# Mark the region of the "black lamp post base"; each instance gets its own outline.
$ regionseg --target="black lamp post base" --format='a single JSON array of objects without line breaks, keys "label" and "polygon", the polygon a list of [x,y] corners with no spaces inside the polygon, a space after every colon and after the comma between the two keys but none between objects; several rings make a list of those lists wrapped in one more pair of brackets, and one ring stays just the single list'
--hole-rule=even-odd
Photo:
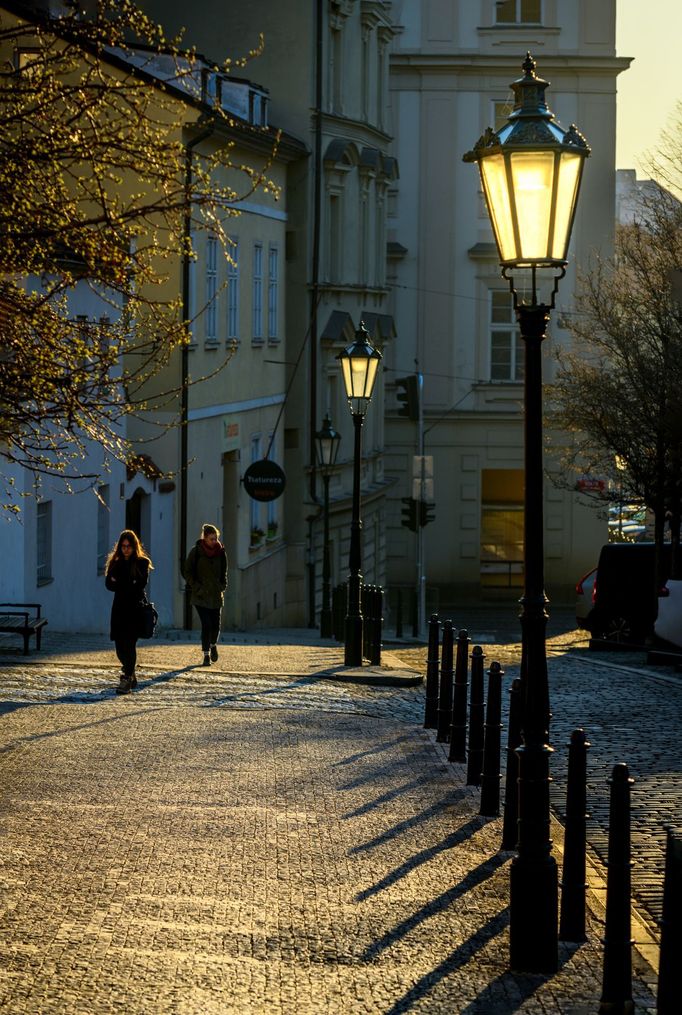
[{"label": "black lamp post base", "polygon": [[510,968],[514,971],[537,973],[554,973],[558,967],[558,874],[556,860],[551,855],[539,864],[536,858],[522,859],[518,856],[512,861],[510,875]]},{"label": "black lamp post base", "polygon": [[362,615],[348,615],[345,619],[345,639],[344,662],[345,666],[361,667],[363,662],[363,620]]},{"label": "black lamp post base", "polygon": [[333,635],[332,612],[328,609],[322,609],[320,616],[320,636],[323,638],[331,638]]}]

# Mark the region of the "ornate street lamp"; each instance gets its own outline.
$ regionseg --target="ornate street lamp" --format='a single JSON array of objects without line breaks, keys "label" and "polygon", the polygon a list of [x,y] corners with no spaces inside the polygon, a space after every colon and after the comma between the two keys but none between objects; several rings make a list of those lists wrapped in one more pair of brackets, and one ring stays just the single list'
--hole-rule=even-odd
[{"label": "ornate street lamp", "polygon": [[[516,102],[506,124],[496,132],[488,129],[464,160],[478,163],[486,202],[502,266],[502,275],[509,283],[525,349],[524,412],[525,465],[524,548],[524,593],[521,600],[523,720],[519,762],[518,853],[511,865],[510,902],[510,960],[512,969],[549,973],[557,969],[557,866],[551,853],[549,785],[549,699],[545,638],[548,602],[544,589],[541,346],[565,266],[584,162],[591,148],[573,125],[565,132],[547,107],[544,93],[549,83],[535,76],[535,61],[528,54],[523,64],[524,76],[511,84]],[[538,300],[538,284],[549,275],[549,303]]]},{"label": "ornate street lamp", "polygon": [[323,422],[322,428],[316,432],[315,437],[318,464],[322,473],[324,488],[324,535],[322,585],[322,604],[320,620],[320,631],[321,637],[331,638],[332,634],[331,588],[330,590],[331,572],[329,530],[329,484],[330,476],[337,459],[341,436],[332,426],[328,413]]},{"label": "ornate street lamp", "polygon": [[381,354],[370,345],[368,333],[362,321],[356,333],[354,343],[340,353],[337,357],[341,362],[346,393],[354,425],[353,496],[350,541],[347,610],[345,621],[345,645],[344,660],[346,666],[362,666],[363,620],[361,610],[362,563],[361,557],[360,480],[361,439],[364,417],[371,399]]}]

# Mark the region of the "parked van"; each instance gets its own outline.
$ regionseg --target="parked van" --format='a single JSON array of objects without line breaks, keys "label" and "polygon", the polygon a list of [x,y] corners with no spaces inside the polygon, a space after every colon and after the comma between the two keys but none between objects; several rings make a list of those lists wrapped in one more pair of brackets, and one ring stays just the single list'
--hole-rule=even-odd
[{"label": "parked van", "polygon": [[[655,544],[651,542],[609,543],[602,547],[596,571],[589,572],[576,586],[577,595],[576,618],[579,626],[588,630],[595,637],[619,641],[640,642],[653,633],[658,607],[658,590],[655,580]],[[663,545],[663,581],[669,577],[671,548],[669,543]],[[586,601],[589,595],[590,605]]]}]

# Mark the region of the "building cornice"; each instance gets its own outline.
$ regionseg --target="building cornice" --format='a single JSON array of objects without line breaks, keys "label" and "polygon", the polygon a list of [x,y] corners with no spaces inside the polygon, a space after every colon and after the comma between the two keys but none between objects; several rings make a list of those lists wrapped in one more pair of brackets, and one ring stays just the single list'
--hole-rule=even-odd
[{"label": "building cornice", "polygon": [[321,117],[323,132],[332,137],[342,137],[352,139],[361,145],[371,143],[378,147],[388,147],[393,140],[392,135],[367,122],[323,111]]},{"label": "building cornice", "polygon": [[[510,73],[510,64],[514,62],[510,54],[451,53],[427,54],[416,52],[392,53],[390,61],[391,74],[447,73],[473,77],[487,73]],[[543,74],[560,73],[589,73],[608,76],[616,75],[628,69],[634,58],[629,57],[587,56],[583,54],[570,54],[562,55],[542,52],[542,66]]]}]

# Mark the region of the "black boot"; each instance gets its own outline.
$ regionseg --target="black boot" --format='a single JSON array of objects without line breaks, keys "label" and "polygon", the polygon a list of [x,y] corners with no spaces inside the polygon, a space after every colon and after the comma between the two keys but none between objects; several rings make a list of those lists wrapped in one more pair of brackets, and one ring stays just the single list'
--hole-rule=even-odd
[{"label": "black boot", "polygon": [[129,676],[121,675],[119,686],[115,690],[117,694],[121,695],[130,693],[133,685],[132,681],[136,678]]}]

